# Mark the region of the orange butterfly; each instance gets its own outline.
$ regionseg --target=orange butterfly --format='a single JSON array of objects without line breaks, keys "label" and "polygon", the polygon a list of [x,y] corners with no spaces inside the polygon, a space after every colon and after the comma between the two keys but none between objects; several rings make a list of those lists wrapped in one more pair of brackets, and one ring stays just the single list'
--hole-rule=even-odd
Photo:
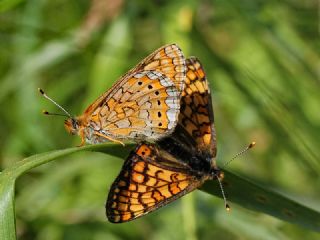
[{"label": "orange butterfly", "polygon": [[[223,174],[216,165],[214,159],[216,155],[216,139],[213,114],[210,91],[206,77],[200,62],[195,58],[188,58],[187,62],[186,85],[180,102],[181,108],[178,123],[174,132],[169,136],[160,140],[155,144],[141,143],[136,148],[129,156],[126,160],[121,171],[111,187],[106,205],[106,214],[110,222],[119,223],[129,221],[135,219],[151,212],[175,200],[201,186],[206,180],[213,179],[218,179],[220,186]],[[229,208],[225,201],[227,210]]]},{"label": "orange butterfly", "polygon": [[94,144],[104,142],[109,140],[123,144],[122,140],[157,140],[171,133],[177,124],[180,105],[181,92],[183,92],[186,73],[186,64],[184,56],[180,48],[175,44],[170,44],[160,48],[154,52],[123,76],[106,92],[91,104],[81,116],[73,117],[66,111],[51,99],[40,89],[41,93],[65,112],[69,118],[64,123],[67,131],[71,134],[78,134],[81,138],[81,146],[86,142]]}]

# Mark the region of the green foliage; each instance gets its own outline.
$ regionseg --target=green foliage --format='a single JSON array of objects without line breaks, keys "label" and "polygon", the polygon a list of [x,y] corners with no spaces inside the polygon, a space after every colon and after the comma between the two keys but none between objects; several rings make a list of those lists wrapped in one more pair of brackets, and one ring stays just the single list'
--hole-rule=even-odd
[{"label": "green foliage", "polygon": [[[298,224],[315,231],[320,231],[320,214],[289,199],[250,182],[226,171],[226,177],[227,181],[224,182],[229,195],[229,200],[239,204],[244,207],[258,211],[264,212],[284,220]],[[16,239],[15,232],[14,194],[15,181],[20,175],[33,168],[70,154],[85,150],[104,152],[123,158],[130,152],[125,150],[120,145],[108,144],[99,144],[54,151],[35,155],[18,162],[12,166],[4,170],[0,176],[0,230],[0,235],[1,239]],[[202,189],[210,194],[220,196],[221,198],[221,190],[217,182],[211,181],[205,184]],[[195,222],[189,227],[194,228]],[[188,228],[186,232],[191,232]],[[188,212],[190,217],[190,210]],[[128,147],[133,147],[129,145]],[[189,236],[193,234],[192,232]]]},{"label": "green foliage", "polygon": [[1,172],[0,179],[0,204],[0,239],[15,239],[15,224],[14,201],[14,195],[15,181],[20,175],[33,168],[70,154],[85,150],[98,151],[106,151],[110,154],[120,157],[124,158],[129,152],[124,151],[123,148],[118,145],[104,144],[99,145],[91,145],[82,147],[78,147],[61,150],[54,151],[47,153],[37,154],[18,162],[17,163]]},{"label": "green foliage", "polygon": [[[317,18],[317,0],[305,1],[198,1],[194,0],[182,1],[123,1],[119,0],[75,1],[34,1],[5,0],[0,2],[0,144],[0,163],[3,170],[0,176],[0,206],[1,212],[0,227],[1,239],[16,239],[12,229],[17,228],[17,237],[24,239],[148,239],[287,239],[318,239],[319,234],[309,230],[319,231],[319,184],[320,180],[319,147],[320,138],[319,91],[319,49]],[[154,213],[129,223],[116,225],[105,222],[104,204],[110,185],[117,174],[128,151],[117,145],[86,146],[82,148],[66,148],[78,145],[79,139],[66,134],[62,127],[63,119],[41,116],[41,109],[56,111],[53,106],[42,99],[37,92],[37,87],[42,87],[58,102],[74,113],[80,114],[89,103],[111,86],[115,80],[149,53],[160,46],[172,42],[178,43],[187,56],[195,55],[202,61],[211,84],[218,140],[218,161],[221,165],[242,147],[254,139],[258,145],[245,156],[229,165],[225,175],[227,195],[232,207],[231,214],[226,214],[221,200],[197,191]],[[208,182],[202,189],[220,197],[216,182]],[[21,176],[23,172],[53,159],[58,160],[34,169]],[[105,149],[106,154],[82,151],[87,150],[99,151]],[[62,148],[66,150],[43,153],[49,150]]]}]

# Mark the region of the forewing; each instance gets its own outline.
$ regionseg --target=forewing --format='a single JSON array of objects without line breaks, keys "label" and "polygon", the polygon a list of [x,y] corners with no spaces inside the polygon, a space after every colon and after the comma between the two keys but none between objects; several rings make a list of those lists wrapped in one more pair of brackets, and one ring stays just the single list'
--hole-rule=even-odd
[{"label": "forewing", "polygon": [[118,139],[141,139],[156,140],[172,132],[177,123],[180,106],[180,95],[177,89],[171,80],[162,73],[155,71],[145,71],[128,76],[125,82],[115,90],[113,94],[100,106],[95,109],[88,120],[89,125],[98,132]]},{"label": "forewing", "polygon": [[106,214],[110,222],[118,223],[130,221],[153,211],[169,203],[193,190],[201,185],[202,181],[201,179],[191,174],[185,166],[173,162],[169,164],[164,163],[169,159],[163,159],[159,154],[155,145],[142,143],[138,146],[134,152],[132,152],[125,162],[121,171],[111,187],[106,205]]},{"label": "forewing", "polygon": [[85,115],[89,116],[97,107],[101,106],[111,98],[118,90],[123,85],[134,75],[137,73],[145,71],[156,71],[161,73],[171,80],[175,85],[180,96],[185,86],[186,66],[186,61],[182,51],[176,44],[168,44],[158,49],[152,53],[124,75],[106,92],[95,101],[87,108],[84,114]]},{"label": "forewing", "polygon": [[[214,125],[214,118],[211,99],[210,90],[206,76],[199,60],[193,57],[187,59],[187,63],[186,84],[180,102],[180,112],[177,126],[172,134],[160,142],[160,145],[164,148],[171,151],[177,148],[182,148],[191,153],[198,153],[201,155],[206,156],[212,159],[216,156],[216,137]],[[184,158],[182,152],[178,158]]]},{"label": "forewing", "polygon": [[183,91],[186,71],[186,61],[182,51],[176,44],[169,44],[162,47],[155,51],[138,64],[137,66],[130,71],[138,72],[139,71],[153,70],[158,71],[162,73],[166,76],[173,81],[179,92]]},{"label": "forewing", "polygon": [[213,157],[216,155],[216,136],[214,124],[214,117],[212,105],[212,102],[209,85],[203,68],[199,60],[193,57],[187,59],[187,64],[186,85],[181,97],[181,112],[178,123],[180,125],[192,136],[196,143],[196,148],[202,151],[206,151],[211,153]]},{"label": "forewing", "polygon": [[171,133],[176,125],[178,120],[178,115],[180,107],[180,98],[184,86],[186,70],[186,61],[180,48],[175,44],[169,44],[158,49],[146,58],[114,84],[110,89],[87,108],[83,115],[79,117],[84,126],[99,132],[100,137],[92,139],[87,135],[88,140],[95,143],[106,141],[107,138],[101,137],[102,134],[114,139],[156,140]]}]

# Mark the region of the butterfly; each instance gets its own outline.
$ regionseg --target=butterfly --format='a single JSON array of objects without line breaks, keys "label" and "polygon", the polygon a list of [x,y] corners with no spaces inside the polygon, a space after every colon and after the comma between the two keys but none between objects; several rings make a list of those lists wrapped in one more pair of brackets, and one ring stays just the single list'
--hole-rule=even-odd
[{"label": "butterfly", "polygon": [[[107,91],[97,99],[85,110],[83,114],[77,117],[73,117],[65,110],[45,94],[43,90],[39,89],[40,93],[64,111],[69,118],[64,123],[66,130],[72,135],[77,134],[80,136],[82,145],[86,142],[93,144],[109,141],[117,142],[123,144],[122,140],[137,140],[135,141],[147,140],[152,141],[168,135],[173,131],[177,123],[180,106],[180,102],[181,94],[184,88],[186,72],[186,62],[182,50],[175,44],[170,44],[162,47],[155,51],[143,60],[136,66],[123,76]],[[46,110],[44,113],[50,115]]]},{"label": "butterfly", "polygon": [[202,66],[199,60],[193,57],[186,60],[187,68],[185,87],[180,102],[181,107],[177,126],[173,133],[169,136],[154,143],[141,142],[130,154],[126,160],[119,174],[113,183],[110,189],[106,205],[106,214],[109,221],[115,223],[120,223],[130,221],[149,213],[169,203],[198,188],[206,181],[210,179],[218,179],[220,184],[223,174],[216,165],[214,159],[216,155],[216,137],[210,91],[206,77]]}]

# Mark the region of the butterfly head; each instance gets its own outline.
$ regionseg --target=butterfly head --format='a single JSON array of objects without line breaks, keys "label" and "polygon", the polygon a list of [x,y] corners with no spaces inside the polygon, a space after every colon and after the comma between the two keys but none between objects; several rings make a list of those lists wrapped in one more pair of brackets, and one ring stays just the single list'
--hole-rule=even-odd
[{"label": "butterfly head", "polygon": [[78,134],[79,130],[79,125],[80,125],[78,120],[74,118],[67,118],[69,119],[65,120],[64,124],[65,128],[69,134],[73,135]]},{"label": "butterfly head", "polygon": [[221,169],[216,166],[214,166],[210,171],[211,179],[215,179],[219,178],[217,179],[222,180],[224,179],[224,173]]}]

